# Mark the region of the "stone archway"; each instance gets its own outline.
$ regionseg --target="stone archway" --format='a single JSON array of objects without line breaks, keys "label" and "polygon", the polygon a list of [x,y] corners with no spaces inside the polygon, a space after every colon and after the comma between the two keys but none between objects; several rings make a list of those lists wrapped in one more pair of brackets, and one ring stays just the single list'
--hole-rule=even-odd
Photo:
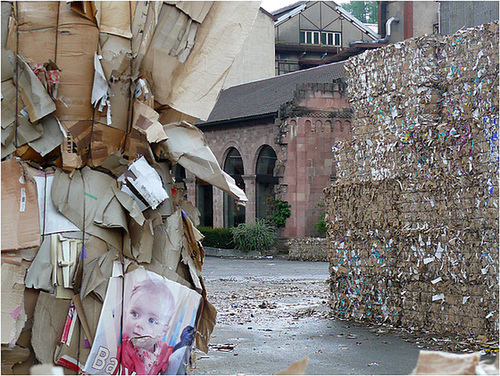
[{"label": "stone archway", "polygon": [[258,156],[255,169],[256,173],[256,195],[255,199],[256,217],[259,218],[269,218],[272,214],[272,198],[274,198],[274,188],[277,183],[278,185],[278,178],[274,176],[274,171],[277,159],[275,151],[269,145],[264,145],[261,149]]},{"label": "stone archway", "polygon": [[[234,179],[237,186],[243,190],[245,190],[245,184],[242,175],[244,175],[244,171],[243,160],[239,151],[236,148],[232,147],[228,149],[224,162],[224,171],[230,175]],[[234,199],[226,193],[224,193],[224,199],[223,203],[224,209],[224,227],[227,228],[235,227],[241,223],[245,223],[245,207],[243,206],[237,205]]]}]

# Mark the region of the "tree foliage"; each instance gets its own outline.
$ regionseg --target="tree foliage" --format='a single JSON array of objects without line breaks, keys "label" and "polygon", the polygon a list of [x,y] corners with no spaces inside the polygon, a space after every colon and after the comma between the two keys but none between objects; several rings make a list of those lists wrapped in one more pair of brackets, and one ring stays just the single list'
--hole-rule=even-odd
[{"label": "tree foliage", "polygon": [[359,20],[364,23],[378,23],[378,10],[377,1],[360,1],[354,0],[344,4],[341,4],[342,8],[350,12],[353,16]]}]

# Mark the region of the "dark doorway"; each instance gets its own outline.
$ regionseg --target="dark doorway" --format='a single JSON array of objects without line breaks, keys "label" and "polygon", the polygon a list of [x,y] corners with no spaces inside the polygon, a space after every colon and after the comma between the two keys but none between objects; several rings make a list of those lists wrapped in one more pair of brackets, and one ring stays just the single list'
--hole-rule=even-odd
[{"label": "dark doorway", "polygon": [[275,152],[271,147],[266,145],[261,150],[258,157],[256,167],[256,216],[259,218],[271,218],[274,205],[271,199],[274,198],[274,187],[278,182],[278,178],[274,176],[274,170],[277,158]]},{"label": "dark doorway", "polygon": [[[235,180],[236,184],[240,189],[245,190],[245,185],[242,176],[244,173],[243,161],[240,154],[236,148],[230,148],[226,157],[224,165],[224,171],[230,175]],[[235,227],[241,223],[245,223],[245,206],[237,205],[234,199],[226,193],[224,193],[224,227],[228,228]]]}]

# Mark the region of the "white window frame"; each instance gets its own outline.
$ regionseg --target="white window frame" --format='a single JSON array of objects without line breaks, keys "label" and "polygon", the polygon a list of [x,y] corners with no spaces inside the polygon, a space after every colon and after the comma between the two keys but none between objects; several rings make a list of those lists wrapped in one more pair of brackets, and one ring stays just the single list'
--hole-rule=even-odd
[{"label": "white window frame", "polygon": [[[322,45],[333,46],[337,47],[341,46],[341,33],[335,32],[322,31],[321,34],[321,36],[325,35],[325,39],[326,43],[322,43]],[[329,43],[329,40],[331,36],[331,43]],[[337,42],[338,40],[338,44]]]},{"label": "white window frame", "polygon": [[[300,30],[300,37],[299,39],[301,44],[316,45],[328,46],[339,47],[341,46],[341,33],[337,32],[322,31],[304,30]],[[315,42],[315,38],[317,38],[318,43],[313,43]],[[325,39],[326,43],[323,43],[323,36]],[[331,43],[328,42],[331,37]],[[301,40],[303,35],[303,41]]]},{"label": "white window frame", "polygon": [[[301,42],[301,44],[320,45],[321,43],[321,35],[319,31],[305,30],[300,30],[300,33],[304,33],[304,42]],[[314,43],[316,38],[318,43]]]}]

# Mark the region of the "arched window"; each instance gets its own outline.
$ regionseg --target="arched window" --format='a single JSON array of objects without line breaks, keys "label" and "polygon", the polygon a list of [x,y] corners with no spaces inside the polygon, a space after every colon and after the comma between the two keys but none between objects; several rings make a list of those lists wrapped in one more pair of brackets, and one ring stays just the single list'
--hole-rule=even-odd
[{"label": "arched window", "polygon": [[261,150],[257,159],[256,170],[256,216],[259,218],[268,218],[272,216],[273,206],[272,199],[274,196],[274,187],[278,182],[278,178],[274,176],[274,170],[277,158],[275,152],[271,147],[266,145]]},{"label": "arched window", "polygon": [[342,133],[343,132],[345,131],[348,135],[349,135],[351,131],[351,122],[347,120],[346,120],[343,125]]},{"label": "arched window", "polygon": [[321,126],[323,125],[321,120],[316,120],[315,124],[315,128],[317,132],[324,132],[324,128]]},{"label": "arched window", "polygon": [[334,123],[334,128],[341,132],[343,132],[343,130],[342,123],[338,120],[337,119]]},{"label": "arched window", "polygon": [[207,183],[200,179],[197,179],[197,193],[196,197],[197,207],[200,213],[200,226],[213,227],[213,186]]},{"label": "arched window", "polygon": [[305,130],[303,130],[307,133],[312,131],[312,124],[310,120],[306,120],[304,124],[305,124]]},{"label": "arched window", "polygon": [[331,132],[333,131],[332,124],[330,120],[326,120],[325,123],[325,132]]},{"label": "arched window", "polygon": [[[224,171],[230,175],[235,181],[237,186],[243,190],[245,189],[245,185],[242,176],[244,173],[243,161],[240,153],[234,148],[230,148],[227,154],[224,164]],[[235,227],[241,223],[245,223],[245,207],[236,204],[234,199],[226,193],[224,193],[224,225],[226,228]]]}]

